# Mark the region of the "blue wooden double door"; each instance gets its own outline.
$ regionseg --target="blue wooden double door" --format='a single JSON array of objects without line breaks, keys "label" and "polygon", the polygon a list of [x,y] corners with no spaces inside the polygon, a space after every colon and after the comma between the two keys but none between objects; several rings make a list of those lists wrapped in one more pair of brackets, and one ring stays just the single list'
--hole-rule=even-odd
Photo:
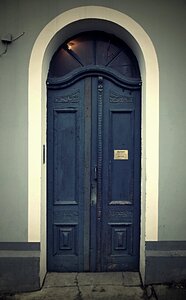
[{"label": "blue wooden double door", "polygon": [[116,76],[100,70],[92,72],[81,74],[63,82],[52,83],[48,85],[47,124],[47,174],[48,188],[47,195],[48,199],[47,232],[48,271],[68,272],[75,271],[88,271],[92,272],[138,270],[139,260],[140,210],[140,86],[132,82],[124,82]]}]

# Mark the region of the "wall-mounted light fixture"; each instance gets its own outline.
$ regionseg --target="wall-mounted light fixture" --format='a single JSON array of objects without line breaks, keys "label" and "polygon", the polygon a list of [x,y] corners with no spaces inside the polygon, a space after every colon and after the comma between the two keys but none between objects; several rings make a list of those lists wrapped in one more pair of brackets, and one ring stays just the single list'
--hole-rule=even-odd
[{"label": "wall-mounted light fixture", "polygon": [[69,42],[68,44],[67,42],[67,46],[68,50],[72,50],[72,48],[74,45],[74,43],[73,42]]},{"label": "wall-mounted light fixture", "polygon": [[20,38],[23,34],[24,35],[25,32],[21,33],[19,36],[15,37],[12,37],[14,36],[10,33],[7,34],[2,36],[1,39],[2,44],[5,46],[5,50],[0,54],[0,57],[5,54],[6,54],[7,50],[8,50],[8,46],[13,42]]}]

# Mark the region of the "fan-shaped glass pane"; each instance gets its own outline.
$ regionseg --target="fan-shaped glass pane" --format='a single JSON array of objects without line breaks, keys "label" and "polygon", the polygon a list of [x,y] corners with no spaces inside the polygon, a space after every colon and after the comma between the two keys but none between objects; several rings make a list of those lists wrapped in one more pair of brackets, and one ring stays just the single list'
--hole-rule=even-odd
[{"label": "fan-shaped glass pane", "polygon": [[139,78],[140,74],[137,61],[134,55],[130,49],[125,43],[114,36],[101,32],[97,31],[95,32],[88,32],[80,34],[66,41],[57,51],[54,55],[51,61],[49,71],[49,77],[61,77],[67,74],[76,69],[94,65],[95,66],[100,66],[113,69],[121,74],[126,77],[133,78]]}]

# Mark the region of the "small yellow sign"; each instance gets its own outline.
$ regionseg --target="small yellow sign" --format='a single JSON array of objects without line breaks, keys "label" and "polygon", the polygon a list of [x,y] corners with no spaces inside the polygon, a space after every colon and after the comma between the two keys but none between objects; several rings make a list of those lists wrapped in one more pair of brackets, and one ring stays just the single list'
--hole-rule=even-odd
[{"label": "small yellow sign", "polygon": [[128,160],[128,150],[114,150],[114,160]]}]

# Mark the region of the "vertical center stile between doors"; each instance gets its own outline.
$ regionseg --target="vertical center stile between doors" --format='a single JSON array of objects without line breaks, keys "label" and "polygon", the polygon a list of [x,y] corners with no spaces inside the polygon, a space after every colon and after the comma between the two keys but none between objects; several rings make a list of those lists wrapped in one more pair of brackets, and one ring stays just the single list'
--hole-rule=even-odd
[{"label": "vertical center stile between doors", "polygon": [[97,267],[98,271],[100,271],[101,261],[101,227],[102,207],[102,174],[103,154],[103,125],[103,98],[104,90],[103,81],[103,77],[99,76],[98,79],[98,84],[97,89],[98,96],[97,103],[98,110],[97,139],[97,224],[98,228],[97,241]]},{"label": "vertical center stile between doors", "polygon": [[91,172],[91,133],[92,127],[91,123],[92,107],[92,100],[91,91],[92,87],[91,84],[91,79],[92,78],[89,77],[85,78],[84,97],[85,101],[84,105],[85,133],[85,147],[84,162],[85,160],[84,169],[84,271],[89,271],[90,269],[90,229],[89,231],[90,225],[90,190],[91,186],[90,182]]}]

